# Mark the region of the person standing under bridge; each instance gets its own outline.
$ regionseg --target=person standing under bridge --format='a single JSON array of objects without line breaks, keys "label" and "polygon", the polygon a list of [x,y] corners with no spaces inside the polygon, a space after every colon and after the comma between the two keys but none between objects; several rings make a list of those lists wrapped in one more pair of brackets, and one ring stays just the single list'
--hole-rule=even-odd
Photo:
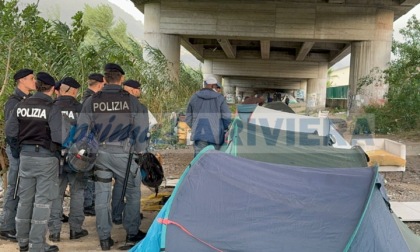
[{"label": "person standing under bridge", "polygon": [[223,95],[217,92],[216,87],[220,86],[215,77],[209,76],[204,81],[204,88],[203,88],[197,92],[191,97],[187,107],[186,116],[186,122],[192,130],[191,140],[194,141],[194,157],[204,148],[209,145],[213,145],[218,151],[223,143],[224,139],[224,133],[228,128],[231,121],[231,112]]}]

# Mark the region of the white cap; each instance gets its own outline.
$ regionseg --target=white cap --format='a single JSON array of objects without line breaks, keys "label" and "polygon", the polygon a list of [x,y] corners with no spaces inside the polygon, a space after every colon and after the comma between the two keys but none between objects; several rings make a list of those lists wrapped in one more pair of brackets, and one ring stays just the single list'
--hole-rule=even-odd
[{"label": "white cap", "polygon": [[222,87],[221,86],[218,82],[216,78],[212,76],[209,76],[205,78],[204,83],[206,85],[216,84],[218,87]]}]

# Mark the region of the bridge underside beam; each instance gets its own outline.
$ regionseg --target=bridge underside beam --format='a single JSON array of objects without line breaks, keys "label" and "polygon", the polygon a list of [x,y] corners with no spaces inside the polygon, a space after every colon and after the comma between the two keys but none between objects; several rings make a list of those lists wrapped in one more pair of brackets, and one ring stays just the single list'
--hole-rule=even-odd
[{"label": "bridge underside beam", "polygon": [[260,59],[258,60],[240,60],[218,59],[214,59],[212,62],[212,67],[211,72],[214,74],[224,76],[235,76],[271,78],[318,78],[319,74],[319,63],[315,62],[296,62],[272,60],[269,61]]}]

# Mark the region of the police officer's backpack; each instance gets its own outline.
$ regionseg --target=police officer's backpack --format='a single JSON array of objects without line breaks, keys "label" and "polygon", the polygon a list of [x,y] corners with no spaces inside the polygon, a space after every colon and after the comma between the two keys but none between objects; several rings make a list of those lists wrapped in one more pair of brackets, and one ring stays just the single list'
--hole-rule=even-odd
[{"label": "police officer's backpack", "polygon": [[142,179],[142,183],[146,186],[150,187],[155,189],[156,197],[158,192],[159,187],[163,181],[164,177],[164,172],[161,164],[154,154],[152,153],[147,152],[142,155],[136,162],[140,165]]},{"label": "police officer's backpack", "polygon": [[94,165],[96,158],[98,154],[99,147],[99,143],[95,134],[91,133],[84,136],[79,139],[76,139],[70,146],[68,150],[67,156],[66,158],[68,165],[72,171],[77,172],[87,172],[91,171]]}]

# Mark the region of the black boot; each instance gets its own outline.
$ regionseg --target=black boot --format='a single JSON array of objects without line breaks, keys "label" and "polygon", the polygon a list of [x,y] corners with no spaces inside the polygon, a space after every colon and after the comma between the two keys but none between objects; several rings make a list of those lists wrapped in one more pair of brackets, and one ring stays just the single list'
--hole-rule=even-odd
[{"label": "black boot", "polygon": [[137,231],[139,232],[135,235],[127,235],[126,238],[126,243],[136,243],[142,240],[146,235],[146,233],[145,233],[140,230]]},{"label": "black boot", "polygon": [[88,231],[84,229],[82,229],[82,230],[78,232],[71,230],[70,231],[70,240],[77,239],[79,239],[80,238],[88,235]]},{"label": "black boot", "polygon": [[62,220],[60,220],[64,223],[67,223],[69,221],[69,217],[64,214],[62,216]]},{"label": "black boot", "polygon": [[94,216],[96,215],[94,206],[89,206],[91,207],[85,207],[84,210],[84,215],[87,216]]},{"label": "black boot", "polygon": [[29,246],[27,245],[23,246],[20,246],[19,249],[20,252],[24,252],[29,250]]},{"label": "black boot", "polygon": [[54,233],[49,235],[49,240],[53,242],[60,242],[60,233]]},{"label": "black boot", "polygon": [[[44,247],[44,252],[55,252],[59,251],[59,248],[57,246],[53,245],[45,244]],[[25,246],[20,246],[20,252],[25,252],[29,250],[29,246],[27,245]]]},{"label": "black boot", "polygon": [[45,252],[55,252],[59,251],[59,248],[55,245],[53,245],[45,244],[44,249]]},{"label": "black boot", "polygon": [[16,236],[16,232],[15,230],[11,230],[9,231],[0,231],[0,239],[7,240],[15,242],[17,242]]},{"label": "black boot", "polygon": [[110,250],[113,245],[114,245],[114,241],[109,237],[109,238],[102,240],[100,240],[100,244],[101,248],[103,251]]}]

